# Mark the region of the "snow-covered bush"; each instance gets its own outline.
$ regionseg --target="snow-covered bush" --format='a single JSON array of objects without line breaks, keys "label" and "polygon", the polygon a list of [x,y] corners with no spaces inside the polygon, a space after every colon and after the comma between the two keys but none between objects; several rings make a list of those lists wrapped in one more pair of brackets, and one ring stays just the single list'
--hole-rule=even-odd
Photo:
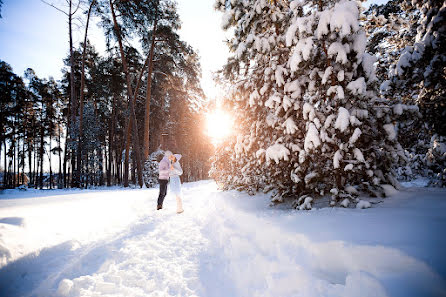
[{"label": "snow-covered bush", "polygon": [[159,174],[158,170],[159,166],[159,162],[162,158],[164,154],[164,150],[158,149],[150,154],[148,160],[145,162],[143,172],[143,176],[144,182],[147,188],[151,188],[156,186],[159,182],[158,181]]},{"label": "snow-covered bush", "polygon": [[[405,154],[398,142],[396,120],[392,102],[377,97],[377,80],[373,65],[376,59],[365,52],[366,36],[359,22],[360,11],[356,1],[250,1],[216,1],[216,8],[225,12],[224,28],[234,28],[234,37],[229,43],[233,54],[222,72],[232,88],[230,100],[239,130],[238,138],[226,143],[224,148],[220,148],[214,158],[214,169],[210,174],[227,188],[236,188],[250,191],[261,190],[276,190],[274,201],[281,201],[283,197],[309,195],[313,197],[328,194],[334,187],[340,192],[335,197],[340,203],[347,185],[356,186],[360,190],[379,196],[381,183],[396,183],[393,170],[398,163],[405,160]],[[219,174],[219,168],[229,168],[230,175]]]},{"label": "snow-covered bush", "polygon": [[431,185],[445,187],[446,185],[446,137],[435,135],[431,137],[430,147],[427,152],[426,157],[426,162],[430,175],[432,176]]}]

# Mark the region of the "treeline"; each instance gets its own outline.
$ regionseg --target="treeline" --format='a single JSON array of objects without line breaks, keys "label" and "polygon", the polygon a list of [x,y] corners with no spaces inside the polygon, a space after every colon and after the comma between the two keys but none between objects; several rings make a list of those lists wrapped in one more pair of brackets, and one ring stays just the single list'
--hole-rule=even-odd
[{"label": "treeline", "polygon": [[[204,104],[204,95],[199,84],[201,72],[198,56],[190,46],[180,39],[177,33],[180,22],[175,3],[169,0],[129,2],[131,1],[80,1],[86,16],[84,41],[75,47],[72,41],[73,18],[82,11],[76,11],[77,1],[67,1],[68,7],[56,7],[67,15],[69,27],[70,53],[66,59],[62,80],[39,78],[32,69],[27,69],[22,79],[4,60],[0,62],[0,90],[1,98],[0,127],[3,158],[3,187],[16,187],[28,177],[29,185],[41,188],[86,187],[93,185],[122,185],[127,186],[131,183],[142,186],[144,163],[150,161],[150,154],[160,149],[169,149],[183,154],[184,175],[183,180],[188,181],[201,179],[207,176],[210,146],[202,132]],[[94,15],[99,17],[108,42],[105,54],[99,54],[88,40],[88,30],[89,18]],[[53,168],[54,158],[59,162],[57,168]]]}]

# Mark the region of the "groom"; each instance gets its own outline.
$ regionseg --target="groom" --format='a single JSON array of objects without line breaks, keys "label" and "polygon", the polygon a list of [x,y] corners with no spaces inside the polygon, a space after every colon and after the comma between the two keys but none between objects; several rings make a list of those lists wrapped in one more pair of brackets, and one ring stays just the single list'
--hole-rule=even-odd
[{"label": "groom", "polygon": [[167,187],[169,179],[169,172],[171,163],[170,162],[169,158],[172,154],[173,153],[169,151],[165,151],[163,159],[159,162],[159,178],[160,190],[157,205],[157,210],[162,209],[163,202],[165,197],[167,193]]}]

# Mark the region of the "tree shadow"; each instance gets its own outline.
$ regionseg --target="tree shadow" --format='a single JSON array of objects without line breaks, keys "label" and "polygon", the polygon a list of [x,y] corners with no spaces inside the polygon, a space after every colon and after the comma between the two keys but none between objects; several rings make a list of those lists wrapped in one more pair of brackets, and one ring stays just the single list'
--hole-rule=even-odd
[{"label": "tree shadow", "polygon": [[0,269],[0,296],[6,296],[10,297],[21,296],[55,296],[59,282],[64,279],[73,279],[85,275],[91,275],[101,269],[101,266],[109,260],[114,258],[114,254],[124,245],[126,240],[130,238],[137,237],[152,231],[156,225],[151,221],[147,222],[141,221],[122,232],[121,235],[116,236],[112,239],[103,241],[80,247],[78,241],[68,241],[58,245],[43,249],[39,252],[27,255],[7,265]]},{"label": "tree shadow", "polygon": [[18,226],[23,226],[24,220],[23,218],[19,217],[5,217],[7,218],[2,218],[0,219],[0,223]]}]

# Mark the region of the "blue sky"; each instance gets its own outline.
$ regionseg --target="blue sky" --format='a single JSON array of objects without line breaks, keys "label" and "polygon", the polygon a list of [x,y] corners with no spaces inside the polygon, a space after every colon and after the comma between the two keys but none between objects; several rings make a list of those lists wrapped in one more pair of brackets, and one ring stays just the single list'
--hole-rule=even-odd
[{"label": "blue sky", "polygon": [[[39,77],[47,77],[52,76],[59,80],[63,63],[63,59],[67,56],[69,48],[68,37],[68,26],[66,16],[60,12],[38,0],[4,0],[0,22],[0,59],[5,61],[13,67],[14,72],[20,75],[29,67],[34,69]],[[182,21],[181,38],[193,46],[200,53],[203,72],[202,83],[206,93],[212,97],[217,94],[212,82],[211,73],[219,69],[224,63],[228,55],[227,47],[223,42],[225,34],[220,27],[220,13],[213,11],[213,0],[178,0],[178,7],[179,13]],[[89,36],[96,49],[101,52],[105,50],[105,40],[100,28],[93,24],[90,28]],[[83,26],[75,32],[74,41],[76,47],[83,38]],[[62,7],[65,1],[57,0],[48,0],[47,2],[58,4]]]}]

